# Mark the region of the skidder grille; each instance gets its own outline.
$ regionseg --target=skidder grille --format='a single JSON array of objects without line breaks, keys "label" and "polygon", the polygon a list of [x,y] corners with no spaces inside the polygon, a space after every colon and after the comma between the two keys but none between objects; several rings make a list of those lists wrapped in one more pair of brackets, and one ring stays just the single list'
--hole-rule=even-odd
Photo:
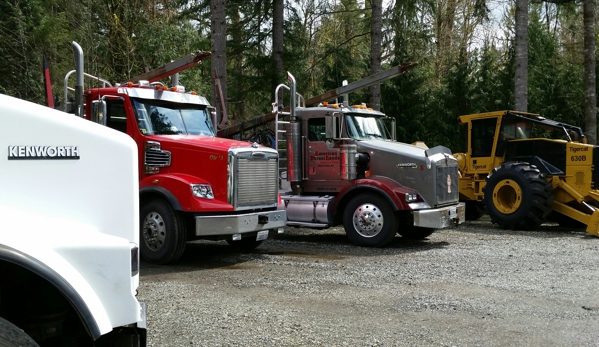
[{"label": "skidder grille", "polygon": [[240,207],[254,207],[267,205],[272,206],[277,204],[277,172],[278,170],[276,157],[267,159],[252,159],[238,158],[238,177],[236,205]]}]

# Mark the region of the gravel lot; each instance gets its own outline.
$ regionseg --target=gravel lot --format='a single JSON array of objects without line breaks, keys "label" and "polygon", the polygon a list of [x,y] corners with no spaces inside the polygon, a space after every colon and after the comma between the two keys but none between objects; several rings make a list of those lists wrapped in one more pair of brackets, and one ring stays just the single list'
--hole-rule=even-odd
[{"label": "gravel lot", "polygon": [[325,231],[289,228],[251,252],[235,251],[224,242],[190,242],[181,262],[173,266],[157,266],[142,262],[139,299],[148,303],[148,345],[157,347],[178,346],[599,346],[599,283],[597,267],[599,248],[599,239],[580,231],[571,231],[547,224],[535,232],[505,231],[483,220],[467,223],[456,229],[438,231],[424,241],[407,241],[399,237],[387,248],[375,249],[352,246],[340,228]]}]

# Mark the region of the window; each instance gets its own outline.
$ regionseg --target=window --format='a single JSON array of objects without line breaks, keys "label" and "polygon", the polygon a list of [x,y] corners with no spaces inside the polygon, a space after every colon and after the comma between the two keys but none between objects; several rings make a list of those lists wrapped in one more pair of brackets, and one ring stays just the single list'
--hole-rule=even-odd
[{"label": "window", "polygon": [[123,101],[119,100],[109,100],[106,102],[107,108],[107,117],[108,115],[107,124],[108,127],[119,131],[125,133],[127,132],[127,122],[126,113]]},{"label": "window", "polygon": [[472,131],[471,135],[472,143],[472,157],[487,157],[491,156],[495,134],[497,122],[497,118],[493,118],[489,119],[485,119],[472,121]]},{"label": "window", "polygon": [[158,100],[140,99],[136,98],[131,101],[136,114],[137,122],[141,133],[145,135],[176,135],[181,134],[214,136],[214,130],[209,109],[204,105],[176,103]]},{"label": "window", "polygon": [[326,141],[326,133],[325,118],[313,118],[308,120],[308,137],[309,141]]},{"label": "window", "polygon": [[388,140],[392,138],[385,126],[383,120],[379,117],[368,117],[357,114],[350,114],[345,116],[348,135],[352,138],[359,140]]}]

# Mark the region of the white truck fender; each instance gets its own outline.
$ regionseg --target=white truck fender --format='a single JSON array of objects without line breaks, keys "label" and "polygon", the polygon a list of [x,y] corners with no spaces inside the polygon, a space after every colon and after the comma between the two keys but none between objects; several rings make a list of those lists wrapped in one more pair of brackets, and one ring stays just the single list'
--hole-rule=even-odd
[{"label": "white truck fender", "polygon": [[[131,244],[127,239],[101,233],[93,226],[54,216],[33,214],[28,211],[0,205],[0,215],[12,228],[12,232],[0,233],[0,258],[20,265],[36,273],[55,285],[69,300],[75,306],[94,339],[109,332],[115,327],[138,322],[141,315],[139,304],[133,299],[135,295],[132,285],[133,278],[130,268],[122,265],[131,262],[130,255]],[[117,276],[128,281],[110,281],[109,273],[122,272],[124,276]],[[17,223],[24,220],[28,223]]]},{"label": "white truck fender", "polygon": [[[107,318],[106,312],[102,308],[98,299],[93,293],[90,288],[82,289],[86,284],[84,280],[80,279],[80,284],[76,290],[71,284],[77,275],[71,271],[66,271],[70,280],[65,279],[62,275],[56,272],[53,267],[20,251],[4,245],[0,245],[0,261],[6,261],[20,266],[34,273],[43,278],[53,285],[60,292],[65,296],[77,312],[94,340],[98,338],[103,334],[111,330],[110,323]],[[57,258],[55,264],[62,263]]]}]

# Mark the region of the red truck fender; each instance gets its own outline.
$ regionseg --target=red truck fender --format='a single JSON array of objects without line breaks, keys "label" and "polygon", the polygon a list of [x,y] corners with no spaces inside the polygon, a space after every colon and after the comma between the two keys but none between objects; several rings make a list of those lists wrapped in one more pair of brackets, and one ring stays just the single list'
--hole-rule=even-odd
[{"label": "red truck fender", "polygon": [[375,191],[386,199],[390,203],[394,210],[411,210],[405,199],[405,193],[417,193],[414,189],[408,188],[388,178],[381,176],[375,176],[356,180],[354,185],[344,188],[337,197],[333,205],[333,211],[343,211],[345,204],[354,196],[368,190]]},{"label": "red truck fender", "polygon": [[175,210],[187,212],[188,211],[198,211],[209,212],[216,211],[220,212],[225,211],[234,211],[233,206],[227,202],[226,197],[221,197],[215,196],[214,199],[208,199],[198,198],[193,195],[190,184],[210,184],[206,181],[194,176],[183,174],[157,174],[144,179],[139,183],[140,191],[140,202],[146,201],[153,196],[158,196],[168,201]]}]

